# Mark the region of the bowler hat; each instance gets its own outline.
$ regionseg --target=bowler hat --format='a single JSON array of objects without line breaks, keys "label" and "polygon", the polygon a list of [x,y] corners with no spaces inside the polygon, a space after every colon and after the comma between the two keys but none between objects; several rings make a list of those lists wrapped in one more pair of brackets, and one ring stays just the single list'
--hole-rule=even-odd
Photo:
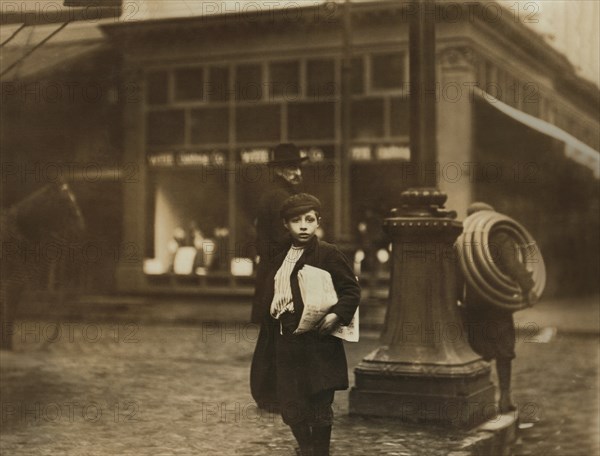
[{"label": "bowler hat", "polygon": [[320,213],[321,209],[321,201],[316,197],[307,193],[298,193],[287,198],[282,204],[280,211],[280,215],[282,219],[287,220],[295,216],[303,214],[311,210],[315,210],[315,212]]},{"label": "bowler hat", "polygon": [[299,148],[295,145],[291,143],[283,143],[278,145],[271,151],[269,163],[271,165],[282,165],[299,164],[309,158],[301,155]]}]

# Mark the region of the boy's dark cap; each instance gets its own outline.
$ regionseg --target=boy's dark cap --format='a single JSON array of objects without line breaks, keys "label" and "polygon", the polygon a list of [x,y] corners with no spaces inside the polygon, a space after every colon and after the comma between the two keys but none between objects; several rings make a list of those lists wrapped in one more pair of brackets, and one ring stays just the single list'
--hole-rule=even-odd
[{"label": "boy's dark cap", "polygon": [[271,152],[270,156],[269,165],[277,166],[280,165],[284,166],[287,165],[298,164],[298,165],[309,158],[306,156],[302,156],[299,148],[295,144],[289,143],[283,143],[276,146]]},{"label": "boy's dark cap", "polygon": [[303,214],[311,210],[315,210],[315,212],[320,213],[321,209],[321,203],[319,199],[312,195],[307,193],[300,193],[291,196],[283,202],[280,211],[280,215],[282,219],[287,220],[292,217]]}]

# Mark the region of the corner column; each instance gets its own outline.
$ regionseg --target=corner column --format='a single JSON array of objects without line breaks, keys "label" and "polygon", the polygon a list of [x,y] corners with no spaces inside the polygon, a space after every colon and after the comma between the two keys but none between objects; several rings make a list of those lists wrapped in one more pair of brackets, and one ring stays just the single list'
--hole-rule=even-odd
[{"label": "corner column", "polygon": [[124,182],[123,197],[123,235],[116,275],[117,290],[121,292],[139,291],[144,287],[143,264],[145,254],[146,224],[154,222],[146,220],[147,178],[147,170],[145,152],[144,91],[144,82],[142,72],[133,68],[125,69],[122,84],[123,91],[124,101],[123,124],[124,136],[123,145],[124,149],[123,160],[124,165],[135,166],[135,178],[128,182]]},{"label": "corner column", "polygon": [[491,168],[492,164],[478,163],[473,161],[474,153],[474,88],[477,81],[474,52],[467,46],[448,46],[437,52],[437,66],[439,77],[439,100],[437,137],[439,169],[439,188],[448,195],[447,205],[456,211],[460,219],[465,218],[468,205],[473,201],[473,186],[483,173],[494,173],[495,169]]}]

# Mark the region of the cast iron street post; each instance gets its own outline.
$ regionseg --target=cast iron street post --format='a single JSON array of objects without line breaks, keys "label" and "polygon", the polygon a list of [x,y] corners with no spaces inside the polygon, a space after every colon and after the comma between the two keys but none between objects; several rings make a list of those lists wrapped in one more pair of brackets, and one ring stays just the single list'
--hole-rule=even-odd
[{"label": "cast iron street post", "polygon": [[350,413],[358,415],[387,416],[415,422],[431,422],[459,427],[474,427],[494,413],[494,389],[489,378],[490,366],[471,350],[457,308],[457,275],[453,244],[462,229],[461,223],[455,220],[456,213],[443,210],[447,196],[436,188],[436,172],[435,23],[435,0],[414,0],[407,10],[409,20],[410,104],[411,108],[410,129],[411,164],[419,177],[415,187],[404,191],[400,197],[400,207],[394,210],[384,222],[384,228],[392,240],[392,267],[388,307],[380,347],[366,357],[355,369],[355,386],[350,393]]},{"label": "cast iron street post", "polygon": [[341,88],[342,94],[342,123],[341,154],[344,156],[340,158],[341,187],[340,188],[341,193],[340,198],[341,202],[340,207],[341,212],[340,217],[340,230],[337,234],[338,239],[348,240],[350,236],[350,177],[351,123],[351,88],[352,66],[352,1],[346,0],[343,6],[343,33],[342,84]]}]

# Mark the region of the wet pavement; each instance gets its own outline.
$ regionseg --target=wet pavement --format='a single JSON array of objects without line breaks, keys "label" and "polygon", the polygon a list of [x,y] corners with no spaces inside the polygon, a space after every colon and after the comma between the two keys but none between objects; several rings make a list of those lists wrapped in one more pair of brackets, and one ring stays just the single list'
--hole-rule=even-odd
[{"label": "wet pavement", "polygon": [[[598,335],[581,337],[574,335],[563,336],[559,334],[547,343],[521,342],[517,347],[517,358],[513,375],[514,389],[514,396],[519,403],[521,427],[518,440],[514,450],[515,456],[547,456],[554,455],[595,456],[600,454],[599,390],[600,386],[598,378],[599,360]],[[531,340],[544,340],[543,333]]]},{"label": "wet pavement", "polygon": [[[1,425],[0,454],[10,455],[293,455],[293,438],[279,417],[256,409],[248,391],[248,375],[252,351],[257,334],[254,326],[239,324],[209,324],[180,327],[136,324],[19,322],[15,330],[15,351],[1,351]],[[519,335],[515,365],[513,394],[519,406],[521,428],[514,455],[589,456],[599,454],[598,427],[598,336],[556,335],[543,331],[537,335]],[[348,417],[347,392],[336,393],[332,455],[467,455],[461,447],[467,437],[465,433],[412,426],[391,420]],[[376,338],[364,338],[359,344],[347,344],[349,366],[355,366],[362,357],[377,346]]]}]

